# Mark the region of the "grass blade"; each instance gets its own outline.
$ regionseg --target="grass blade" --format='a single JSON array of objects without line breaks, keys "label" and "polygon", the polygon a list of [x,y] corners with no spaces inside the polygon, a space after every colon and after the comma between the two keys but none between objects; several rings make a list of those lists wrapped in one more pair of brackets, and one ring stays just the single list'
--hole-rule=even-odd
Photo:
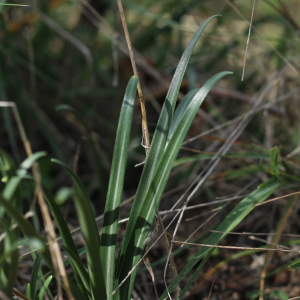
[{"label": "grass blade", "polygon": [[117,278],[121,278],[120,274],[124,260],[124,255],[128,252],[129,242],[134,232],[135,225],[137,221],[139,212],[145,200],[146,195],[156,170],[165,148],[167,136],[172,117],[181,83],[189,60],[192,52],[200,36],[210,21],[214,18],[220,15],[215,15],[206,20],[200,27],[194,35],[184,52],[179,63],[174,75],[163,106],[157,125],[151,145],[149,153],[147,157],[140,181],[132,208],[124,239],[123,240],[118,261],[117,272]]},{"label": "grass blade", "polygon": [[[89,277],[89,276],[80,259],[76,250],[76,252],[72,251],[69,247],[64,246],[60,246],[67,252],[68,256],[68,258],[72,266],[74,273],[76,272],[80,278],[81,278],[84,285],[85,289],[83,289],[83,293],[86,294],[86,290],[90,292]],[[72,260],[72,264],[71,262]]]},{"label": "grass blade", "polygon": [[53,162],[58,164],[64,167],[64,168],[70,175],[74,181],[77,187],[77,191],[74,194],[74,200],[81,227],[82,227],[82,232],[85,239],[87,252],[88,264],[91,282],[90,282],[93,295],[94,299],[97,300],[103,299],[106,297],[106,293],[103,275],[103,268],[101,263],[100,252],[99,250],[100,246],[100,240],[97,227],[91,205],[89,198],[84,187],[82,183],[75,173],[66,165],[58,160],[52,159]]},{"label": "grass blade", "polygon": [[[225,75],[231,74],[231,72],[222,72],[210,78],[196,94],[186,109],[177,126],[163,155],[144,201],[140,211],[136,212],[133,207],[130,214],[138,214],[138,219],[134,228],[134,235],[131,236],[127,251],[124,256],[124,261],[121,272],[120,280],[122,280],[132,268],[139,260],[144,246],[143,244],[151,227],[154,217],[170,173],[182,143],[199,108],[209,91],[215,83]],[[130,295],[134,281],[136,272],[130,276],[130,283],[126,282],[121,289],[121,299],[127,298],[126,295]]]},{"label": "grass blade", "polygon": [[41,267],[42,259],[40,255],[38,254],[36,257],[32,273],[30,283],[30,288],[31,300],[36,300],[38,287],[39,279],[39,272]]},{"label": "grass blade", "polygon": [[[63,241],[66,247],[72,251],[76,257],[76,261],[80,260],[75,244],[67,224],[63,215],[58,205],[55,203],[54,198],[50,191],[46,188],[44,186],[43,191],[44,189],[44,194],[53,215],[56,222]],[[75,265],[75,263],[74,258],[70,258],[69,260],[73,270],[75,278],[79,288],[81,289],[82,293],[85,293],[85,289],[86,287],[89,292],[91,288],[84,286],[84,285],[82,281],[84,279],[83,275],[78,273],[78,269]]]},{"label": "grass blade", "polygon": [[51,281],[53,276],[52,275],[47,278],[42,286],[38,295],[38,300],[43,300],[44,296],[45,293]]},{"label": "grass blade", "polygon": [[115,144],[110,177],[105,209],[102,233],[101,238],[101,246],[100,250],[101,256],[101,260],[106,263],[103,266],[103,272],[106,283],[107,295],[111,294],[113,290],[115,267],[116,248],[119,214],[123,188],[125,171],[127,158],[127,154],[130,136],[133,111],[137,88],[138,79],[135,75],[130,80],[127,87],[120,115]]},{"label": "grass blade", "polygon": [[[263,184],[258,187],[258,188],[245,198],[232,210],[218,227],[215,231],[229,232],[233,230],[255,207],[256,204],[262,202],[274,192],[280,185],[278,181],[272,178]],[[214,248],[205,247],[201,247],[197,252],[190,260],[189,262],[179,274],[177,278],[170,284],[168,288],[169,292],[172,292],[175,286],[177,286],[185,277],[188,273],[199,261],[199,260],[205,256],[205,258],[195,272],[182,291],[180,295],[180,299],[181,299],[197,276],[202,267],[212,252]],[[214,232],[210,236],[205,242],[210,245],[214,245],[220,242],[227,234]],[[166,290],[160,298],[160,300],[165,299],[169,296]]]},{"label": "grass blade", "polygon": [[167,144],[168,144],[170,139],[172,136],[178,124],[186,109],[199,89],[195,89],[191,91],[182,99],[175,112],[171,122],[169,132],[168,131]]}]

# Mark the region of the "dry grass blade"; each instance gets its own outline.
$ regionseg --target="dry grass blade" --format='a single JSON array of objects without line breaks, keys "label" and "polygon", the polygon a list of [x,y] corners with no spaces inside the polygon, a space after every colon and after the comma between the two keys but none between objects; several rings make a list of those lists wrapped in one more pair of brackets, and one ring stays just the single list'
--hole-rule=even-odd
[{"label": "dry grass blade", "polygon": [[184,244],[185,245],[195,246],[211,248],[229,249],[234,250],[251,250],[270,251],[277,251],[291,253],[295,253],[299,254],[300,252],[295,250],[287,249],[289,250],[285,249],[263,248],[247,247],[231,246],[210,245],[208,244],[191,243],[187,242],[177,241],[174,240],[172,243]]},{"label": "dry grass blade", "polygon": [[295,195],[299,195],[300,193],[300,192],[296,192],[292,193],[282,196],[270,199],[261,203],[256,204],[256,206],[259,206],[264,205],[268,203],[276,201],[282,199]]},{"label": "dry grass blade", "polygon": [[[271,49],[280,57],[293,72],[299,76],[300,76],[300,74],[298,70],[289,62],[287,58],[282,55],[264,36],[260,34],[259,33],[255,26],[252,26],[253,29],[259,37],[266,41]],[[228,0],[225,0],[228,5],[243,19],[249,23],[245,17],[237,8],[237,7]]]},{"label": "dry grass blade", "polygon": [[[46,233],[53,264],[56,275],[57,284],[58,290],[58,299],[63,300],[62,289],[60,282],[59,275],[61,276],[69,299],[73,300],[74,298],[72,294],[67,276],[62,257],[54,229],[49,212],[44,199],[42,190],[41,179],[39,168],[37,164],[33,164],[32,169],[36,189],[35,191],[37,195],[40,208],[42,216],[44,223]],[[21,139],[23,143],[27,155],[29,158],[33,154],[30,143],[28,139],[20,117],[17,106],[14,102],[0,102],[0,107],[11,107],[17,124]]]},{"label": "dry grass blade", "polygon": [[250,39],[251,31],[252,27],[253,19],[255,4],[255,0],[253,0],[253,6],[252,11],[250,24],[249,29],[248,37],[246,47],[245,53],[243,66],[242,77],[241,81],[245,80],[244,79],[245,69],[247,53]]}]

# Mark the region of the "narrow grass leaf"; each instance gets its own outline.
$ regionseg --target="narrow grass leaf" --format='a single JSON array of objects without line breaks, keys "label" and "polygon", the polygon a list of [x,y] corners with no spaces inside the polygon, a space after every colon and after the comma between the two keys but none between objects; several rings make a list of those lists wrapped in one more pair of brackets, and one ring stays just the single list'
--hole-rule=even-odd
[{"label": "narrow grass leaf", "polygon": [[[89,279],[89,275],[85,268],[84,267],[78,255],[78,254],[77,250],[75,253],[73,250],[66,246],[61,246],[67,253],[68,254],[68,258],[72,266],[73,271],[77,273],[80,277],[84,285],[85,289],[82,290],[85,295],[87,290],[89,292],[91,292],[90,290]],[[86,292],[85,290],[86,288]]]},{"label": "narrow grass leaf", "polygon": [[186,68],[192,52],[200,36],[210,21],[220,15],[215,15],[206,20],[200,27],[194,35],[185,50],[178,65],[169,88],[157,125],[148,155],[145,164],[132,208],[126,230],[124,239],[123,240],[118,261],[117,272],[117,278],[120,278],[120,274],[124,260],[124,256],[128,251],[129,243],[134,232],[135,225],[137,221],[140,210],[145,200],[146,195],[150,187],[153,177],[164,152],[168,133],[180,87]]},{"label": "narrow grass leaf", "polygon": [[68,166],[56,159],[52,159],[53,162],[62,166],[67,171],[74,181],[77,187],[77,191],[73,193],[74,201],[79,220],[82,230],[83,235],[85,239],[87,251],[88,264],[91,282],[91,289],[95,300],[102,299],[106,297],[106,293],[103,275],[103,268],[101,263],[100,252],[99,250],[100,246],[100,240],[97,225],[94,216],[89,198],[84,187],[82,183],[78,177]]},{"label": "narrow grass leaf", "polygon": [[38,295],[38,300],[42,300],[44,299],[44,295],[51,281],[53,276],[52,275],[48,277],[43,284]]},{"label": "narrow grass leaf", "polygon": [[[276,180],[272,178],[260,186],[254,191],[240,202],[227,216],[218,227],[216,230],[223,232],[230,232],[254,209],[256,204],[263,201],[273,193],[276,189],[280,187],[280,183]],[[213,251],[213,248],[207,247],[201,247],[196,254],[192,256],[188,263],[168,287],[169,292],[172,292],[177,285],[181,282],[197,263],[205,256],[204,260],[197,269],[180,294],[180,299],[181,299],[194,281],[205,262]],[[210,236],[206,241],[206,244],[211,245],[216,245],[228,234],[224,233],[213,232]],[[160,298],[160,300],[165,299],[169,296],[166,290]]]},{"label": "narrow grass leaf", "polygon": [[31,276],[30,284],[31,290],[30,294],[31,294],[30,300],[36,300],[38,287],[39,279],[39,273],[41,266],[42,261],[42,257],[38,254],[36,257],[33,269]]},{"label": "narrow grass leaf", "polygon": [[173,134],[178,124],[186,109],[192,100],[195,95],[199,90],[200,89],[194,89],[191,91],[182,99],[174,113],[170,126],[167,139],[167,142],[166,147],[169,142],[169,141]]},{"label": "narrow grass leaf", "polygon": [[[177,126],[163,155],[154,177],[150,185],[142,206],[138,214],[138,218],[134,228],[134,233],[130,239],[127,251],[124,256],[124,261],[120,278],[121,281],[139,260],[141,256],[144,242],[152,225],[155,214],[165,187],[174,162],[180,149],[182,143],[199,108],[209,91],[215,83],[225,75],[231,74],[231,72],[221,72],[208,80],[196,94],[186,109]],[[127,295],[130,297],[137,269],[130,277],[130,284],[127,280],[121,289],[121,299],[127,299]]]},{"label": "narrow grass leaf", "polygon": [[278,147],[273,147],[275,148],[270,149],[270,164],[272,172],[273,172],[274,176],[278,177],[279,175],[279,170],[278,153]]},{"label": "narrow grass leaf", "polygon": [[74,192],[74,201],[79,220],[82,230],[83,236],[85,240],[87,253],[87,260],[90,277],[91,291],[95,300],[100,300],[105,298],[106,294],[105,283],[103,273],[103,264],[100,257],[100,247],[98,230],[96,224],[92,211],[91,206],[86,204],[82,196],[79,192]]},{"label": "narrow grass leaf", "polygon": [[[63,241],[66,247],[68,247],[73,252],[76,257],[76,261],[80,260],[75,244],[67,224],[63,215],[59,207],[55,202],[54,198],[50,191],[45,187],[43,187],[44,194],[58,227],[60,233]],[[73,270],[74,274],[74,276],[78,285],[78,286],[84,294],[85,293],[85,289],[86,287],[89,292],[90,288],[84,286],[83,281],[84,277],[81,276],[83,275],[78,273],[78,269],[75,265],[75,263],[71,257],[69,260]]]},{"label": "narrow grass leaf", "polygon": [[26,294],[27,298],[29,298],[30,300],[31,294],[31,288],[29,283],[28,282],[26,289]]},{"label": "narrow grass leaf", "polygon": [[128,148],[130,136],[133,111],[137,88],[138,79],[135,75],[130,80],[127,87],[124,98],[120,115],[116,137],[108,190],[106,201],[102,233],[101,238],[101,248],[100,246],[101,260],[106,263],[103,266],[103,271],[106,284],[107,294],[109,295],[113,292],[114,276],[115,270],[116,248],[118,225],[119,216],[126,165]]}]

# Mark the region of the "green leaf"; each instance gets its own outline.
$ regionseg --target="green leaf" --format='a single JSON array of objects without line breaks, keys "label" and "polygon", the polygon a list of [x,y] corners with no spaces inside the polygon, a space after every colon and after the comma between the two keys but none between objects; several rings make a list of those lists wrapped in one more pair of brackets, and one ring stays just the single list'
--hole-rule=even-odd
[{"label": "green leaf", "polygon": [[69,199],[72,192],[72,188],[68,187],[62,187],[56,192],[55,197],[55,202],[57,205],[61,205],[63,204]]},{"label": "green leaf", "polygon": [[[186,109],[177,126],[162,157],[161,161],[153,178],[142,206],[139,212],[133,212],[133,207],[131,213],[131,214],[135,213],[138,214],[138,218],[134,228],[134,234],[130,237],[129,245],[123,259],[124,261],[120,278],[122,280],[132,268],[139,260],[144,246],[143,244],[147,236],[153,222],[154,217],[173,165],[179,151],[182,143],[199,108],[209,91],[216,82],[224,76],[230,74],[230,72],[221,72],[208,80],[196,94]],[[122,299],[125,299],[126,295],[130,295],[137,269],[130,277],[130,285],[127,281],[121,288]],[[129,289],[127,292],[126,288]]]},{"label": "green leaf", "polygon": [[278,154],[278,147],[273,147],[275,148],[270,149],[270,164],[272,172],[273,172],[274,176],[279,177],[279,171]]},{"label": "green leaf", "polygon": [[290,265],[289,266],[289,267],[291,270],[296,269],[300,267],[300,260]]},{"label": "green leaf", "polygon": [[27,298],[29,298],[30,300],[31,294],[31,288],[29,283],[28,282],[26,289],[26,294]]},{"label": "green leaf", "polygon": [[[38,300],[43,300],[44,296],[45,293],[51,281],[53,276],[52,275],[47,278],[42,286],[38,295]],[[26,294],[27,296],[27,292],[26,290]]]},{"label": "green leaf", "polygon": [[276,299],[287,300],[289,299],[289,295],[283,291],[279,290],[275,291],[272,291],[269,295],[273,300],[273,298]]},{"label": "green leaf", "polygon": [[6,185],[3,191],[2,195],[4,199],[10,200],[13,196],[22,179],[26,176],[27,172],[38,159],[47,155],[47,153],[45,152],[37,152],[25,160],[24,161],[16,172],[16,175],[9,180]]},{"label": "green leaf", "polygon": [[[15,220],[26,237],[31,238],[35,238],[41,243],[44,245],[46,244],[39,235],[35,229],[29,222],[28,220],[24,218],[22,214],[14,206],[1,196],[0,197],[0,206],[4,207],[5,210],[9,216]],[[52,271],[53,269],[50,253],[48,248],[46,247],[42,247],[44,248],[39,248],[38,251],[41,255],[48,266]]]},{"label": "green leaf", "polygon": [[[233,230],[255,207],[256,204],[263,201],[273,193],[281,185],[278,181],[274,179],[270,179],[265,183],[259,186],[258,188],[245,198],[232,210],[218,227],[215,231],[229,232]],[[182,298],[193,282],[197,276],[202,267],[211,254],[214,248],[206,247],[201,247],[188,263],[168,287],[169,292],[172,292],[176,286],[180,283],[198,262],[205,256],[204,260],[202,262],[188,282],[182,291],[180,295],[180,300]],[[206,241],[206,244],[211,245],[215,245],[219,243],[227,234],[214,232],[210,236]],[[165,299],[168,295],[166,290],[160,298],[160,300]]]},{"label": "green leaf", "polygon": [[201,34],[210,21],[218,15],[214,15],[203,23],[194,35],[184,52],[178,65],[174,75],[163,106],[156,128],[149,152],[145,164],[135,198],[131,211],[129,220],[119,255],[117,269],[117,279],[120,279],[124,276],[119,276],[123,268],[124,259],[125,255],[128,251],[129,243],[134,232],[139,213],[144,202],[147,193],[149,189],[154,175],[166,146],[166,141],[176,102],[182,80],[189,60],[192,52]]},{"label": "green leaf", "polygon": [[106,293],[104,280],[103,273],[103,269],[100,256],[100,240],[97,225],[94,216],[90,201],[85,189],[82,183],[75,173],[66,165],[58,160],[52,159],[51,161],[60,165],[67,171],[74,181],[78,190],[73,194],[74,198],[75,207],[79,218],[79,222],[81,226],[83,235],[86,243],[88,265],[91,283],[91,288],[94,299],[101,299],[106,297]]},{"label": "green leaf", "polygon": [[106,263],[103,266],[103,271],[106,284],[107,294],[109,295],[113,292],[114,276],[115,270],[116,248],[118,225],[120,206],[122,195],[126,165],[128,148],[130,136],[133,111],[137,88],[138,79],[135,75],[130,80],[127,87],[124,98],[120,115],[116,137],[108,190],[106,201],[101,241],[101,246],[100,250],[101,256],[101,260]]},{"label": "green leaf", "polygon": [[72,251],[69,247],[65,246],[61,246],[67,253],[68,254],[68,258],[71,264],[74,271],[75,272],[76,270],[76,272],[81,279],[83,283],[86,290],[82,290],[86,293],[87,290],[90,294],[89,277],[89,276],[80,259],[76,250],[76,252]]},{"label": "green leaf", "polygon": [[170,126],[169,133],[168,131],[167,144],[168,144],[170,139],[172,136],[181,118],[186,110],[186,109],[192,100],[194,96],[195,96],[199,89],[194,89],[187,94],[186,94],[179,104],[173,116]]},{"label": "green leaf", "polygon": [[39,279],[39,277],[38,277],[41,266],[42,260],[41,256],[38,254],[36,257],[33,269],[31,276],[30,285],[30,291],[31,296],[30,299],[32,300],[36,300],[38,287]]},{"label": "green leaf", "polygon": [[81,260],[80,259],[73,239],[67,224],[63,215],[60,209],[57,204],[56,204],[52,194],[51,193],[46,187],[43,187],[45,197],[47,201],[56,222],[63,241],[66,247],[72,251],[76,257],[76,261],[74,261],[74,258],[70,258],[69,260],[72,267],[77,284],[82,293],[85,294],[87,297],[85,289],[89,290],[90,292],[90,287],[85,287],[83,283],[83,279],[85,279],[85,278],[81,276],[83,275],[78,273],[78,268],[74,264]]}]

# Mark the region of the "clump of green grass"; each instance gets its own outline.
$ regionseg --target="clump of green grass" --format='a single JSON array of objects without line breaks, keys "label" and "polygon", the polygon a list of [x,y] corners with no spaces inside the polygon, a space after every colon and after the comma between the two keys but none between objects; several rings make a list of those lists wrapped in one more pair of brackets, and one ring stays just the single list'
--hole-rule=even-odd
[{"label": "clump of green grass", "polygon": [[[161,112],[146,160],[131,210],[125,234],[117,257],[117,246],[118,225],[130,134],[134,103],[139,79],[134,75],[128,83],[121,110],[115,143],[111,171],[106,199],[102,232],[99,234],[89,197],[83,184],[77,175],[65,164],[59,160],[52,158],[52,163],[62,166],[73,180],[75,184],[72,194],[85,243],[85,250],[87,257],[87,270],[82,262],[67,224],[51,192],[43,186],[43,192],[57,225],[64,244],[61,248],[68,254],[68,261],[73,271],[75,281],[68,276],[69,287],[75,299],[82,300],[99,300],[106,299],[129,300],[131,296],[137,272],[137,267],[143,255],[144,243],[147,238],[176,157],[192,123],[197,111],[208,93],[218,80],[231,73],[221,72],[211,78],[197,91],[192,91],[185,96],[174,113],[177,98],[182,80],[192,52],[200,36],[207,25],[216,15],[203,23],[194,35],[184,52],[175,72]],[[26,245],[38,252],[34,257],[35,262],[34,269],[26,294],[31,300],[42,299],[55,271],[55,265],[48,246],[45,240],[22,214],[22,202],[23,198],[21,182],[30,185],[33,179],[28,170],[46,153],[40,151],[28,157],[17,169],[7,153],[1,150],[1,169],[5,177],[0,202],[1,227],[6,236],[1,240],[0,269],[0,289],[8,299],[12,297],[17,274],[19,253],[18,249],[19,245]],[[217,244],[245,218],[255,207],[259,203],[263,201],[282,185],[278,165],[278,153],[276,149],[270,154],[271,167],[265,169],[272,177],[242,200],[224,219],[206,241],[207,246],[203,246],[192,256],[187,264],[161,295],[160,300],[167,298],[194,267],[202,260],[194,273],[182,289],[178,299],[182,299]],[[40,270],[42,261],[46,263],[51,273],[44,277]],[[38,291],[39,281],[43,278],[42,286]],[[173,219],[177,218],[181,212],[179,211]],[[24,238],[19,238],[22,232]]]}]

